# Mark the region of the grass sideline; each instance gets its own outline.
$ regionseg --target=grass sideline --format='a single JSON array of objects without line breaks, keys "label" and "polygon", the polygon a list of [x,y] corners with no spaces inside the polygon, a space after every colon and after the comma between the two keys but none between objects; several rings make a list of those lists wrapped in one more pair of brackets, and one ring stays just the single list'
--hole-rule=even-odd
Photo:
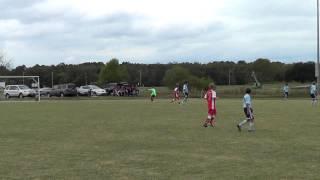
[{"label": "grass sideline", "polygon": [[235,124],[242,119],[241,99],[222,99],[218,101],[218,128],[204,128],[200,127],[206,115],[206,105],[200,100],[192,100],[186,105],[171,104],[166,100],[159,100],[152,104],[146,99],[137,99],[132,101],[120,100],[98,101],[56,101],[36,103],[0,103],[0,111],[2,116],[0,120],[0,179],[173,179],[318,179],[320,164],[319,107],[311,108],[310,100],[254,100],[254,108],[256,116],[257,133],[252,134],[246,132],[238,133]]}]

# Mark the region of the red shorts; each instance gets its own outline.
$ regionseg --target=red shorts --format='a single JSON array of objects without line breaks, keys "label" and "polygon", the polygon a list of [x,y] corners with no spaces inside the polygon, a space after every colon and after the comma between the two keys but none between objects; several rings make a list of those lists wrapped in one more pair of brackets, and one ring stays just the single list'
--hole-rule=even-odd
[{"label": "red shorts", "polygon": [[217,112],[216,109],[209,109],[208,112],[208,116],[216,116]]},{"label": "red shorts", "polygon": [[180,99],[180,97],[178,93],[175,93],[174,95],[175,99]]}]

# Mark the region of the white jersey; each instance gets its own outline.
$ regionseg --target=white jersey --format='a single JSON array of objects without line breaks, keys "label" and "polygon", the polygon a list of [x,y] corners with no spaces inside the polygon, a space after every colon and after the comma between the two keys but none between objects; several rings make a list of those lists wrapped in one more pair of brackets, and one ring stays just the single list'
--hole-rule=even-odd
[{"label": "white jersey", "polygon": [[283,89],[284,92],[287,93],[289,92],[289,86],[284,86]]},{"label": "white jersey", "polygon": [[187,84],[184,84],[183,87],[183,91],[184,93],[188,93],[189,92]]},{"label": "white jersey", "polygon": [[243,98],[243,107],[246,108],[247,106],[248,104],[251,109],[252,105],[251,98],[249,94],[245,94]]},{"label": "white jersey", "polygon": [[316,94],[317,90],[317,89],[316,85],[311,85],[310,90],[310,94]]}]

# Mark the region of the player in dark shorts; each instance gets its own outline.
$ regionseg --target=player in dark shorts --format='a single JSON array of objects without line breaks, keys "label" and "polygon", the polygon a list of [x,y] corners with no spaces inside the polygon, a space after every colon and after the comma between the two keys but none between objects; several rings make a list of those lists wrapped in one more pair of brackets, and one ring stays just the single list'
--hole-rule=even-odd
[{"label": "player in dark shorts", "polygon": [[150,97],[151,102],[154,102],[155,97],[156,99],[157,93],[155,88],[150,88],[152,89],[147,89],[151,92]]},{"label": "player in dark shorts", "polygon": [[189,89],[188,85],[189,85],[187,81],[186,81],[183,86],[183,90],[184,98],[182,102],[182,103],[186,103],[189,97]]},{"label": "player in dark shorts", "polygon": [[254,122],[254,118],[253,114],[252,103],[250,93],[251,95],[251,90],[252,89],[248,88],[246,89],[246,93],[243,98],[243,105],[244,111],[246,118],[246,119],[242,121],[242,122],[237,125],[238,130],[240,131],[242,130],[242,126],[246,124],[247,123],[249,123],[249,127],[248,131],[250,132],[254,132],[255,131]]},{"label": "player in dark shorts", "polygon": [[315,106],[317,105],[317,95],[318,91],[317,93],[317,87],[315,82],[314,81],[310,87],[310,95],[312,99],[312,105]]},{"label": "player in dark shorts", "polygon": [[284,98],[285,100],[288,99],[289,95],[289,86],[287,82],[283,88]]}]

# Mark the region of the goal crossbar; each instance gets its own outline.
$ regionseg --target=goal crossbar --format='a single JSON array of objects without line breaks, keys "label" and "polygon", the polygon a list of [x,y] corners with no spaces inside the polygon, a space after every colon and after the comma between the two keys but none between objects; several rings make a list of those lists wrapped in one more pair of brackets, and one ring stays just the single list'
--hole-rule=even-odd
[{"label": "goal crossbar", "polygon": [[13,78],[11,79],[22,78],[40,78],[40,76],[0,76],[0,78],[4,79],[8,79]]}]

